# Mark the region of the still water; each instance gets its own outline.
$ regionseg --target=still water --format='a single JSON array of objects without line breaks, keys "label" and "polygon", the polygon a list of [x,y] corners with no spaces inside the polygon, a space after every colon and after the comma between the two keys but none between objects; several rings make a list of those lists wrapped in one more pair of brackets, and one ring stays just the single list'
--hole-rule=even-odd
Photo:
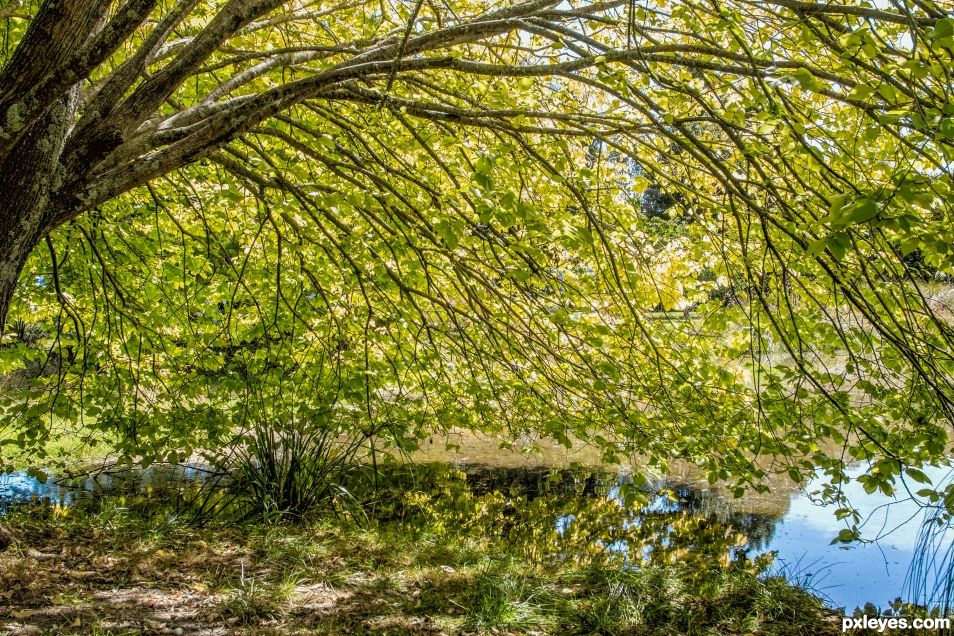
[{"label": "still water", "polygon": [[[855,482],[847,486],[847,494],[865,520],[863,537],[873,542],[844,545],[830,542],[845,525],[835,519],[832,508],[819,505],[810,498],[814,483],[801,491],[735,498],[716,487],[679,478],[660,479],[650,485],[653,501],[621,524],[645,525],[644,535],[658,535],[653,548],[612,540],[603,541],[610,550],[674,550],[676,519],[692,519],[702,523],[689,532],[742,537],[715,547],[737,558],[741,549],[749,559],[768,552],[776,552],[773,571],[810,587],[831,606],[851,610],[871,602],[883,608],[898,597],[926,602],[938,588],[951,583],[952,532],[938,533],[930,543],[924,545],[926,522],[934,513],[909,498],[865,493]],[[628,481],[626,475],[595,468],[558,469],[539,465],[491,466],[457,460],[453,473],[461,476],[470,494],[498,493],[527,502],[539,497],[558,495],[563,503],[543,522],[564,535],[589,503],[619,496],[620,485]],[[13,502],[40,499],[67,506],[103,492],[150,493],[205,478],[203,472],[192,467],[109,475],[67,482],[50,479],[43,484],[21,472],[0,477],[0,511]],[[422,467],[418,482],[437,491],[436,483],[453,465],[444,463]],[[933,468],[924,471],[937,486],[952,479],[950,468]],[[689,550],[705,550],[702,540],[683,539]],[[850,472],[855,477],[865,468],[859,465]]]},{"label": "still water", "polygon": [[[788,509],[776,522],[774,535],[766,549],[778,551],[778,561],[788,566],[792,578],[807,578],[815,590],[830,598],[834,606],[858,607],[869,601],[882,606],[899,596],[907,600],[913,596],[923,599],[939,586],[950,585],[950,558],[954,531],[940,533],[930,544],[919,547],[931,525],[925,525],[938,511],[923,507],[905,493],[890,498],[880,493],[866,494],[859,483],[852,482],[844,488],[849,499],[861,513],[864,520],[863,537],[873,543],[835,544],[829,543],[845,525],[834,518],[831,508],[817,505],[803,493],[792,495]],[[924,470],[935,485],[948,483],[952,477],[950,468],[931,467]],[[864,473],[864,466],[858,466],[848,472],[853,478]],[[911,565],[919,565],[928,576],[916,576]]]},{"label": "still water", "polygon": [[[908,496],[887,497],[879,492],[867,494],[859,484],[852,482],[844,490],[865,521],[862,536],[871,543],[831,544],[832,539],[847,525],[835,518],[832,507],[821,506],[805,493],[812,493],[815,483],[790,496],[787,509],[776,515],[762,515],[771,526],[771,533],[763,545],[752,546],[759,552],[777,551],[776,568],[792,580],[805,583],[835,607],[863,607],[867,601],[883,607],[897,597],[925,599],[952,574],[944,562],[954,538],[954,532],[942,533],[926,551],[917,549],[927,520],[933,518],[937,511],[925,508]],[[935,468],[925,470],[935,484],[944,483],[951,478],[950,468]],[[914,564],[933,570],[927,577],[908,578]],[[857,466],[848,472],[853,477],[863,474],[865,467]],[[749,520],[760,515],[749,513]]]}]

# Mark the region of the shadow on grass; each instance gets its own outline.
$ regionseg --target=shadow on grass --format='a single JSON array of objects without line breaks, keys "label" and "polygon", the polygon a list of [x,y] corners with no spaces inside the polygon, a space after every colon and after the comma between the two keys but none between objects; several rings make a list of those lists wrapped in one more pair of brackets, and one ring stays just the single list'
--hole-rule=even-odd
[{"label": "shadow on grass", "polygon": [[[15,634],[393,634],[762,634],[773,635],[838,633],[839,625],[816,598],[777,579],[765,579],[732,564],[702,570],[690,565],[626,567],[616,555],[596,552],[580,559],[553,559],[548,545],[527,550],[525,535],[513,529],[508,540],[483,532],[434,532],[393,523],[362,529],[333,519],[295,526],[189,527],[160,516],[142,518],[119,505],[91,513],[38,506],[17,510],[6,519],[31,546],[0,553],[0,633]],[[553,541],[546,533],[539,541]]]}]

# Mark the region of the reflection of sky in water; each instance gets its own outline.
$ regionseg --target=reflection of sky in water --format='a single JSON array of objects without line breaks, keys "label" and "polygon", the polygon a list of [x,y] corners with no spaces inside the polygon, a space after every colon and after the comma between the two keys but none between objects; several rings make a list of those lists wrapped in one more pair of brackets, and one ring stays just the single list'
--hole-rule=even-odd
[{"label": "reflection of sky in water", "polygon": [[178,466],[173,469],[165,468],[158,470],[151,468],[140,471],[132,476],[121,474],[116,476],[105,473],[92,477],[75,480],[58,480],[51,478],[44,484],[29,476],[23,471],[0,475],[0,509],[12,502],[36,500],[45,500],[62,505],[69,505],[79,499],[91,496],[95,490],[109,490],[117,487],[126,492],[134,491],[143,493],[152,488],[178,481],[188,481],[202,478],[205,473],[191,466]]},{"label": "reflection of sky in water", "polygon": [[[39,483],[36,479],[29,477],[23,472],[17,472],[0,476],[0,503],[48,498],[52,501],[65,505],[69,505],[78,497],[82,497],[83,493],[79,492],[76,485],[64,486],[51,479],[45,484]],[[82,484],[83,491],[91,491],[93,484]]]},{"label": "reflection of sky in water", "polygon": [[[882,607],[905,592],[905,578],[916,555],[916,547],[920,529],[928,511],[924,510],[903,491],[899,501],[879,493],[866,494],[860,484],[852,482],[844,487],[849,500],[860,512],[865,523],[861,535],[867,539],[879,539],[873,544],[830,545],[830,541],[847,525],[834,517],[833,508],[816,505],[805,495],[793,496],[789,510],[777,524],[774,536],[766,549],[778,551],[777,563],[794,579],[807,578],[816,590],[828,596],[834,605],[852,608],[870,601]],[[935,486],[950,479],[949,468],[925,468],[924,472],[931,478]],[[859,465],[848,472],[853,478],[864,472],[865,467]],[[939,547],[951,546],[953,536],[948,532]]]}]

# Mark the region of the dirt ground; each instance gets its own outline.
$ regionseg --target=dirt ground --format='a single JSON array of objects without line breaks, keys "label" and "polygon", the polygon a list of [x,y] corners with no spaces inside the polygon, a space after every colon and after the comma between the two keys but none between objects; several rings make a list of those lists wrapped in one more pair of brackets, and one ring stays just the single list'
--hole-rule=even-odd
[{"label": "dirt ground", "polygon": [[321,569],[332,570],[344,563],[318,565],[318,576],[302,574],[276,594],[276,564],[261,563],[260,557],[241,545],[193,541],[174,550],[129,545],[121,554],[106,542],[97,545],[97,537],[53,538],[24,549],[13,548],[0,556],[0,634],[167,634],[201,636],[228,634],[412,633],[435,634],[456,632],[427,615],[414,615],[413,611],[420,594],[420,581],[382,580],[369,572],[350,571],[344,581],[317,581]]}]

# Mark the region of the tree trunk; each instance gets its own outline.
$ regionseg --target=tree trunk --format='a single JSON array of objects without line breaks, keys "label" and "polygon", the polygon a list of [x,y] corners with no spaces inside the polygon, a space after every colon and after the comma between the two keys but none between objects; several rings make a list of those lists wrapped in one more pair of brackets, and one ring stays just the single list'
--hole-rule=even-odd
[{"label": "tree trunk", "polygon": [[15,223],[10,223],[5,215],[0,220],[0,278],[0,334],[5,332],[6,320],[11,301],[18,282],[19,276],[30,252],[39,239],[35,226],[26,222],[21,228]]},{"label": "tree trunk", "polygon": [[[69,88],[68,80],[61,88],[48,82],[58,73],[74,67],[77,52],[100,31],[105,23],[112,0],[45,0],[13,55],[0,70],[0,336],[5,332],[9,310],[20,276],[32,250],[52,228],[57,211],[53,199],[67,179],[61,158],[67,135],[76,119],[80,81]],[[41,93],[32,101],[23,99],[38,85],[52,86],[48,103]],[[0,551],[5,549],[17,539],[0,523]],[[153,5],[146,1],[139,22]]]},{"label": "tree trunk", "polygon": [[[49,110],[18,143],[6,161],[0,162],[0,336],[5,332],[9,308],[23,268],[32,250],[50,229],[49,224],[55,210],[51,202],[52,193],[61,187],[65,175],[60,160],[65,138],[76,113],[77,88],[54,103]],[[0,522],[0,552],[16,542],[16,537]]]},{"label": "tree trunk", "polygon": [[68,128],[76,112],[76,89],[69,94],[58,100],[44,117],[39,120],[17,145],[7,160],[0,165],[0,334],[5,330],[8,311],[20,275],[30,253],[49,230],[48,224],[52,214],[51,194],[60,188],[65,178],[63,167],[59,160]]},{"label": "tree trunk", "polygon": [[[50,110],[18,144],[14,152],[0,166],[0,335],[4,334],[9,308],[22,270],[31,252],[48,230],[46,223],[49,217],[51,192],[62,182],[62,168],[58,160],[67,128],[74,111],[75,98],[71,96],[57,102]],[[17,540],[0,522],[0,551],[5,550]]]},{"label": "tree trunk", "polygon": [[71,88],[67,82],[47,95],[33,95],[33,99],[26,99],[37,86],[47,86],[53,77],[76,64],[78,52],[101,31],[106,21],[111,0],[44,0],[13,55],[0,70],[0,335],[4,332],[11,301],[21,272],[31,251],[50,229],[49,225],[53,217],[51,199],[67,178],[60,160],[66,136],[76,118],[80,79]]}]

